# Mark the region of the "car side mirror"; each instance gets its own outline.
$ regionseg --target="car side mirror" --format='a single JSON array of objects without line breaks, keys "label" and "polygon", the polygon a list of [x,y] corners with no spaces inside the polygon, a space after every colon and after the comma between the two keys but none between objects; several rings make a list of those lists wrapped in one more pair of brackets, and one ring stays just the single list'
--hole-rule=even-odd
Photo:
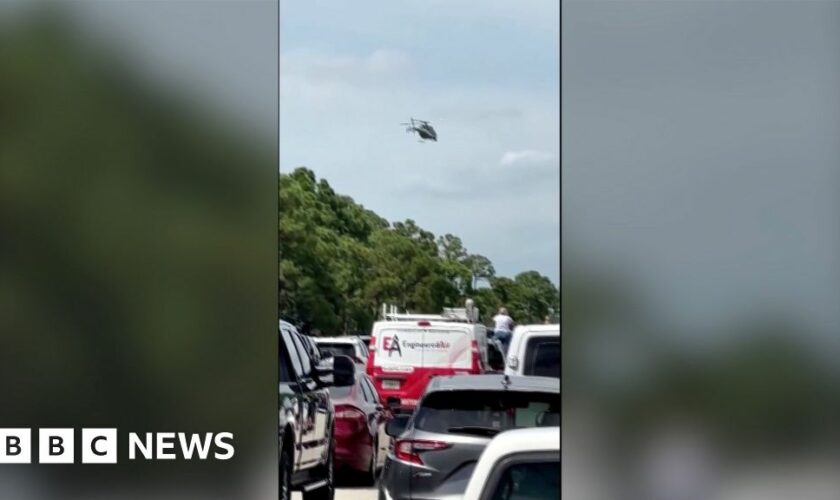
[{"label": "car side mirror", "polygon": [[347,356],[339,355],[333,357],[333,374],[334,386],[339,387],[347,387],[355,384],[356,376],[356,366],[352,358]]},{"label": "car side mirror", "polygon": [[395,438],[399,436],[405,432],[410,416],[408,415],[398,415],[389,420],[386,425],[385,430],[386,434],[390,437]]},{"label": "car side mirror", "polygon": [[313,371],[314,378],[317,384],[323,387],[331,387],[334,383],[334,369],[331,360],[321,360],[315,367]]}]

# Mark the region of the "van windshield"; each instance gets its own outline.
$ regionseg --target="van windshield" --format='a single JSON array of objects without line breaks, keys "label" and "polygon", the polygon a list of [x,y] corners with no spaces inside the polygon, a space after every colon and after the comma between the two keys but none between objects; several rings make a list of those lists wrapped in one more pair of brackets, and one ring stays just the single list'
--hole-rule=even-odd
[{"label": "van windshield", "polygon": [[466,329],[444,328],[392,328],[383,330],[377,339],[377,347],[374,363],[379,366],[401,366],[469,369],[472,363],[471,352],[471,337]]}]

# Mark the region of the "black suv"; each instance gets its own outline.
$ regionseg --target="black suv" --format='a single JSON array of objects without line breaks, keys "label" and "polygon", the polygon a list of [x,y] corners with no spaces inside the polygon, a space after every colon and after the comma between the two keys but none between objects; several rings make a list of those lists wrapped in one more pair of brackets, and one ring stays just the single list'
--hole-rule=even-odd
[{"label": "black suv", "polygon": [[332,500],[334,496],[334,410],[328,389],[332,385],[342,386],[354,384],[354,365],[350,358],[341,356],[319,363],[312,359],[307,340],[290,324],[281,320],[279,326],[279,415],[278,436],[280,487],[280,500],[290,500],[292,490],[302,491],[304,500]]}]

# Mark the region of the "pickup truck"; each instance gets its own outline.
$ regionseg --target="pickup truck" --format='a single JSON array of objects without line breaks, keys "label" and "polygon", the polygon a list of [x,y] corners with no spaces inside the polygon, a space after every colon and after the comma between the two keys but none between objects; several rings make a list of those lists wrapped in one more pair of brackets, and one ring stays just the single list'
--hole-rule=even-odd
[{"label": "pickup truck", "polygon": [[301,491],[305,500],[333,500],[335,492],[334,471],[335,442],[334,437],[334,409],[328,388],[332,386],[352,385],[354,381],[355,366],[349,357],[340,356],[317,363],[312,357],[306,340],[291,324],[281,320],[279,326],[279,408],[278,435],[280,494],[280,500],[291,500],[292,491]]}]

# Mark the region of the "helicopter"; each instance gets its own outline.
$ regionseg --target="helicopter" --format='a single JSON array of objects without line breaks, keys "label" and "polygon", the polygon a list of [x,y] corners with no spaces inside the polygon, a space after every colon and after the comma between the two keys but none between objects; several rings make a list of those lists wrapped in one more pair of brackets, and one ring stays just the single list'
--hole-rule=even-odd
[{"label": "helicopter", "polygon": [[422,142],[428,140],[437,142],[437,134],[433,127],[427,121],[410,118],[410,123],[401,123],[401,125],[406,126],[406,132],[409,133],[415,132],[420,138]]}]

